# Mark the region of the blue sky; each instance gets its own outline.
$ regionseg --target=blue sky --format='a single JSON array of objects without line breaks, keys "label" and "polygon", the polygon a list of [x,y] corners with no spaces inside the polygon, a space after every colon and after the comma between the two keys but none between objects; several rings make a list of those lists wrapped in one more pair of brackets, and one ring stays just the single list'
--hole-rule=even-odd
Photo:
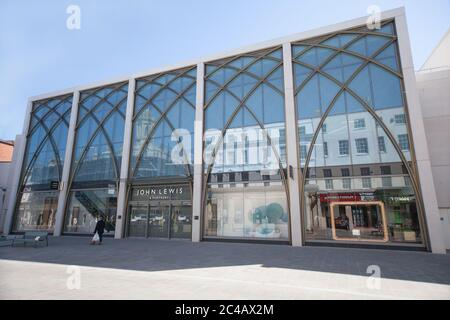
[{"label": "blue sky", "polygon": [[[312,0],[111,0],[42,0],[36,1],[14,0],[0,0],[0,139],[14,139],[15,135],[21,132],[28,97],[77,85],[84,84],[184,61],[339,22],[366,15],[367,7],[374,4],[385,10],[402,6],[406,8],[416,70],[420,67],[450,26],[450,0],[419,1],[415,0],[348,0],[344,1]],[[81,30],[70,30],[66,29],[67,7],[72,4],[81,7]]]}]

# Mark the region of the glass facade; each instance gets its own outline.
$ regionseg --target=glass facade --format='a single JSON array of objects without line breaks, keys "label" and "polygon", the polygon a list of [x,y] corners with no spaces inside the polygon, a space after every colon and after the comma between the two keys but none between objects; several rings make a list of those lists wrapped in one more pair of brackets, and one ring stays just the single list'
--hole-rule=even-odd
[{"label": "glass facade", "polygon": [[[116,215],[123,216],[124,228],[122,236],[145,237],[192,238],[192,223],[201,220],[201,238],[290,241],[294,228],[302,228],[303,242],[334,241],[412,245],[419,247],[427,243],[416,168],[395,23],[394,19],[383,22],[379,31],[358,27],[291,43],[295,112],[286,119],[285,102],[285,69],[282,45],[150,75],[135,78],[134,99],[128,97],[128,81],[81,91],[70,168],[64,220],[64,233],[92,234],[99,215],[104,216],[109,235],[115,233]],[[36,230],[53,230],[68,133],[72,94],[34,102],[32,111],[14,220],[13,231]],[[203,152],[201,187],[194,185],[194,129],[202,130],[203,144],[198,153]],[[298,145],[297,161],[300,168],[298,180],[292,163],[287,164],[287,140]],[[124,190],[119,190],[122,155],[129,156],[128,176]],[[131,128],[131,141],[124,141],[127,101],[133,104],[127,128]],[[195,127],[196,108],[203,108],[203,127]],[[302,215],[301,226],[290,226],[291,215]],[[201,198],[201,208],[192,216],[192,200]],[[294,186],[298,184],[301,195],[289,193],[288,178]],[[295,206],[300,196],[300,212],[290,212],[290,202]],[[203,80],[196,78],[201,64],[204,68]],[[286,136],[286,125],[295,132],[296,137]],[[124,203],[117,204],[119,192],[124,192]],[[203,85],[203,97],[197,96],[199,85]],[[199,197],[193,197],[193,192],[200,192]]]},{"label": "glass facade", "polygon": [[81,92],[80,97],[75,139],[70,178],[70,191],[68,197],[65,221],[65,232],[92,233],[95,227],[95,223],[99,216],[104,216],[107,227],[105,232],[113,234],[115,224],[118,186],[120,175],[127,97],[128,83],[120,83]]},{"label": "glass facade", "polygon": [[298,122],[301,129],[299,145],[307,150],[307,157],[301,157],[301,166],[303,174],[304,206],[304,217],[307,240],[332,240],[395,243],[422,243],[422,235],[418,215],[417,197],[412,185],[405,182],[411,178],[409,142],[402,80],[394,22],[388,22],[379,30],[372,31],[362,28],[337,33],[296,43],[292,45],[294,75]]},{"label": "glass facade", "polygon": [[284,87],[282,50],[280,47],[208,63],[205,70],[204,153],[204,169],[207,184],[206,193],[204,233],[206,237],[289,240],[288,211],[285,183],[286,156],[285,135]]},{"label": "glass facade", "polygon": [[13,231],[40,230],[53,231],[59,193],[59,184],[61,180],[62,170],[65,156],[67,135],[70,119],[72,100],[72,94],[36,102],[33,104],[22,170],[18,200]]},{"label": "glass facade", "polygon": [[[197,67],[190,67],[142,78],[136,80],[135,101],[134,107],[132,143],[129,174],[132,186],[129,199],[127,236],[134,237],[179,238],[191,239],[192,221],[192,185],[194,146],[194,123],[195,119]],[[181,185],[167,185],[168,180],[175,181]],[[142,193],[143,197],[136,199],[137,189]]]},{"label": "glass facade", "polygon": [[192,67],[136,80],[135,105],[133,123],[132,150],[131,156],[130,175],[133,180],[147,180],[160,177],[187,177],[192,176],[194,123],[195,118],[196,80],[196,68]]}]

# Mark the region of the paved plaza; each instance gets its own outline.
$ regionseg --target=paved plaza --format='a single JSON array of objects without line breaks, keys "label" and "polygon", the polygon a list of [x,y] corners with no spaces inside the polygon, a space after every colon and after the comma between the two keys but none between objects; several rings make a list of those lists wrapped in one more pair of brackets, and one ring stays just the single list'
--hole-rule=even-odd
[{"label": "paved plaza", "polygon": [[81,237],[49,238],[49,247],[0,247],[0,299],[400,299],[450,299],[450,255],[437,255],[421,252],[315,247],[296,248],[284,245],[244,244],[209,242],[193,243],[189,241],[171,240],[128,239],[122,240],[105,239],[102,246],[89,246],[89,238]]}]

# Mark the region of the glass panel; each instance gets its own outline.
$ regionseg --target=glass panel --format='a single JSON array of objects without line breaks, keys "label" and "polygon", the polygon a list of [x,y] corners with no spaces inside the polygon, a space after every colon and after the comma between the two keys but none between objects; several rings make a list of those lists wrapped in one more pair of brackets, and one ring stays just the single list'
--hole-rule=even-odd
[{"label": "glass panel", "polygon": [[371,106],[377,110],[382,109],[399,107],[403,105],[402,91],[399,78],[383,69],[370,63],[369,66],[365,67],[351,83],[349,87],[353,90]]},{"label": "glass panel", "polygon": [[288,217],[285,193],[281,186],[277,187],[273,187],[251,187],[240,189],[227,189],[215,190],[208,196],[205,230],[207,236],[270,239],[288,239]]},{"label": "glass panel", "polygon": [[60,177],[60,173],[61,167],[58,168],[59,164],[55,155],[55,151],[52,145],[49,140],[47,140],[34,161],[31,165],[32,166],[25,179],[23,183],[26,186],[37,185],[41,184],[42,185],[47,184],[47,187],[49,190],[51,181],[59,181]]},{"label": "glass panel", "polygon": [[317,67],[323,64],[335,51],[330,49],[324,48],[314,48],[309,50],[296,59],[297,60],[304,63],[312,66]]},{"label": "glass panel", "polygon": [[132,237],[146,237],[147,233],[148,221],[148,207],[140,206],[135,206],[131,207],[129,227],[129,236]]},{"label": "glass panel", "polygon": [[386,44],[390,41],[390,39],[386,37],[370,35],[368,35],[349,46],[347,50],[360,54],[360,55],[369,56],[369,57],[379,50]]},{"label": "glass panel", "polygon": [[113,162],[114,155],[110,149],[110,147],[103,132],[99,132],[88,148],[86,153],[82,159],[78,169],[75,173],[74,181],[80,182],[81,181],[102,181],[113,180],[118,177],[116,167],[116,165],[121,165]]},{"label": "glass panel", "polygon": [[[284,202],[286,198],[280,168],[286,167],[286,145],[285,141],[284,114],[283,71],[281,67],[276,67],[282,62],[278,53],[278,61],[264,58],[248,69],[259,79],[248,79],[249,87],[246,87],[246,77],[240,76],[229,84],[225,90],[232,90],[241,101],[229,99],[223,91],[206,109],[205,122],[205,171],[210,168],[207,205],[209,209],[205,214],[208,218],[205,227],[208,236],[270,239],[284,239],[288,237],[285,225],[287,221],[286,206]],[[276,70],[264,82],[262,81],[272,70]],[[220,138],[222,129],[226,129],[223,139]],[[255,89],[247,100],[242,99]],[[254,192],[245,193],[252,188],[256,188]],[[253,87],[259,82],[257,89]],[[267,202],[272,197],[274,201]]]},{"label": "glass panel", "polygon": [[362,64],[363,61],[360,59],[344,53],[341,53],[328,63],[323,69],[325,71],[336,79],[343,83],[347,81],[355,72]]},{"label": "glass panel", "polygon": [[170,224],[169,214],[170,208],[167,206],[155,207],[151,206],[149,214],[149,232],[148,236],[155,238],[167,238],[169,235],[169,222]]},{"label": "glass panel", "polygon": [[65,227],[65,232],[72,233],[83,233],[88,234],[94,232],[96,224],[100,216],[104,216],[105,226],[105,234],[114,235],[117,206],[117,191],[114,189],[96,189],[94,190],[85,190],[71,191],[69,197],[68,212],[66,216]]},{"label": "glass panel", "polygon": [[[325,134],[322,129],[313,148],[311,160],[308,167],[305,190],[307,239],[372,241],[387,242],[421,242],[420,229],[418,221],[415,192],[406,182],[403,165],[393,145],[385,133],[368,112],[354,112],[342,115],[329,116],[326,120],[327,129]],[[362,129],[355,125],[363,120],[366,126]],[[324,156],[323,146],[326,140],[328,156]],[[380,150],[380,137],[383,137],[383,148]]]},{"label": "glass panel", "polygon": [[72,168],[73,181],[79,182],[88,181],[113,181],[119,177],[121,162],[124,128],[124,115],[122,111],[126,105],[127,91],[127,84],[123,84],[118,89],[114,86],[106,87],[99,90],[91,90],[81,93],[85,99],[80,106],[80,110],[86,106],[86,102],[90,100],[93,96],[104,98],[102,101],[98,100],[93,114],[87,114],[77,129]]},{"label": "glass panel", "polygon": [[349,240],[387,242],[388,238],[384,206],[383,202],[370,202],[362,203],[354,202],[344,203],[334,202],[330,204],[330,211],[332,215],[331,220],[333,228],[333,238],[336,240]]},{"label": "glass panel", "polygon": [[192,220],[192,208],[184,206],[173,206],[172,209],[171,237],[172,238],[182,238],[189,239],[191,238]]},{"label": "glass panel", "polygon": [[49,192],[31,192],[22,193],[18,210],[15,219],[14,231],[43,230],[52,232],[54,227],[59,191],[51,191]]},{"label": "glass panel", "polygon": [[385,65],[398,72],[399,70],[399,65],[397,59],[397,53],[396,46],[395,44],[391,44],[391,45],[378,55],[375,59],[377,61]]}]

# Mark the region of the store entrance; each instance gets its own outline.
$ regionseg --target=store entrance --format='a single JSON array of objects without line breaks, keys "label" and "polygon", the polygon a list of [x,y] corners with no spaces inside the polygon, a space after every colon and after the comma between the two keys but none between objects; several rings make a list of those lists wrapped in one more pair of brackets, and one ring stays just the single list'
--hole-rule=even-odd
[{"label": "store entrance", "polygon": [[186,186],[171,186],[167,187],[155,186],[150,187],[139,187],[132,191],[134,196],[131,199],[128,211],[128,237],[161,238],[172,239],[170,238],[191,239],[192,219],[192,209],[189,191]]},{"label": "store entrance", "polygon": [[192,211],[191,206],[181,205],[150,205],[146,206],[138,205],[130,206],[130,216],[128,237],[134,237],[157,238],[169,238],[191,239],[192,220],[191,222]]}]

